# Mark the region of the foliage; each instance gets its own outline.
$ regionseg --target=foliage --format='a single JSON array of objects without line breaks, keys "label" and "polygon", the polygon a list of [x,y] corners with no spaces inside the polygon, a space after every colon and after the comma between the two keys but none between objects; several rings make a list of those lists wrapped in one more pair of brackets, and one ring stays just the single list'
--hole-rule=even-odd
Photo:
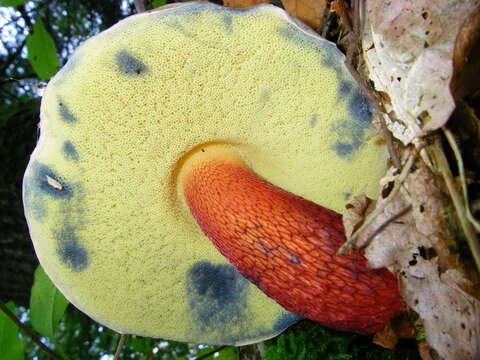
[{"label": "foliage", "polygon": [[[86,316],[75,308],[71,306],[58,323],[57,329],[52,337],[43,337],[42,340],[66,359],[99,359],[103,356],[113,356],[121,335],[114,331],[102,326]],[[169,341],[171,342],[136,336],[128,336],[122,350],[122,358],[134,358],[139,360],[148,359],[174,360],[196,354],[197,348],[191,345]],[[51,359],[29,338],[25,338],[27,358],[45,360]],[[30,319],[25,324],[31,326]],[[23,316],[28,316],[26,309]]]},{"label": "foliage", "polygon": [[[35,143],[41,81],[51,77],[59,64],[64,64],[74,49],[83,41],[92,35],[112,25],[122,18],[133,13],[133,1],[103,0],[58,0],[54,2],[46,0],[1,0],[0,5],[8,25],[2,27],[2,42],[3,50],[0,54],[0,152],[0,162],[4,171],[0,184],[0,217],[1,239],[6,239],[8,244],[27,244],[20,251],[19,261],[23,261],[23,269],[28,268],[26,256],[34,257],[22,214],[21,197],[21,180],[28,156]],[[65,312],[67,304],[50,282],[40,267],[36,272],[36,280],[32,290],[29,309],[18,307],[20,320],[40,333],[43,342],[67,359],[99,359],[103,356],[114,354],[120,335],[90,319],[72,306]],[[333,360],[356,359],[388,359],[399,358],[391,352],[372,344],[370,337],[334,332],[310,322],[304,321],[276,338],[267,342],[266,360],[294,360],[322,359]],[[133,336],[128,336],[125,343],[121,358],[180,360],[205,355],[215,348]],[[14,323],[0,311],[0,359],[16,360],[25,358],[44,360],[50,359],[31,338],[22,336]],[[237,357],[234,347],[228,347],[206,359],[232,360]],[[156,7],[172,1],[154,0],[151,6]],[[0,254],[0,264],[7,264]],[[9,309],[14,310],[14,305],[10,302]],[[15,283],[19,279],[9,279]]]},{"label": "foliage", "polygon": [[25,3],[28,0],[3,0],[0,2],[0,6],[19,6]]},{"label": "foliage", "polygon": [[[216,348],[212,347],[206,347],[199,351],[196,355],[196,357],[200,357],[205,356],[208,354],[211,354],[203,359],[204,360],[237,360],[237,352],[235,347],[227,347],[217,352],[215,352]],[[186,358],[178,358],[175,360],[186,360]]]},{"label": "foliage", "polygon": [[338,332],[324,328],[320,324],[305,320],[290,328],[276,338],[266,342],[266,349],[265,360],[315,360],[319,359],[332,360],[378,360],[411,359],[419,359],[416,353],[414,344],[402,344],[394,351],[384,349],[372,343],[372,338],[368,336]]},{"label": "foliage", "polygon": [[48,80],[54,75],[58,67],[58,59],[56,49],[53,40],[47,31],[41,19],[38,19],[33,26],[31,32],[26,39],[26,43],[28,55],[28,58],[33,68],[38,76],[41,80]]},{"label": "foliage", "polygon": [[39,266],[35,272],[35,277],[34,284],[32,288],[30,306],[30,317],[33,328],[42,335],[48,337],[52,337],[55,329],[58,323],[62,317],[68,305],[68,301],[53,284],[48,277],[41,266]]},{"label": "foliage", "polygon": [[25,1],[21,0],[3,0],[1,4],[2,26],[0,30],[1,37],[0,46],[0,96],[5,103],[15,103],[22,94],[31,97],[38,97],[39,92],[35,85],[41,80],[46,80],[53,75],[59,64],[64,64],[75,48],[86,39],[133,13],[133,1],[104,0],[100,1],[92,0],[79,1],[75,0],[59,0],[54,2],[46,0]]},{"label": "foliage", "polygon": [[154,0],[152,3],[152,8],[156,8],[162,6],[166,4],[166,0]]},{"label": "foliage", "polygon": [[[30,309],[21,309],[21,318],[25,318],[25,325],[31,327],[43,336],[42,341],[66,359],[76,359],[99,358],[105,355],[113,355],[121,335],[97,323],[73,307],[69,311],[65,312],[68,302],[53,284],[40,266],[35,270],[35,280],[32,290],[30,302]],[[128,336],[123,347],[122,354],[123,358],[151,359],[173,360],[186,359],[193,356],[209,353],[213,348],[202,347],[171,341],[166,341],[136,336]],[[46,360],[50,359],[31,338],[25,336],[25,352],[30,359]],[[23,357],[23,343],[18,336],[18,330],[12,322],[8,319],[13,326],[13,330],[9,329],[8,341],[12,341],[12,331],[21,344],[20,352]],[[228,357],[228,348],[215,359],[233,360],[233,357]],[[2,339],[2,315],[0,311],[0,346]],[[12,357],[7,359],[17,359]]]},{"label": "foliage", "polygon": [[[0,311],[0,349],[2,350],[0,353],[0,360],[19,360],[24,359],[23,347],[23,343],[19,336],[19,330],[15,324],[4,313]],[[10,311],[15,312],[15,307],[12,301],[5,305]]]}]

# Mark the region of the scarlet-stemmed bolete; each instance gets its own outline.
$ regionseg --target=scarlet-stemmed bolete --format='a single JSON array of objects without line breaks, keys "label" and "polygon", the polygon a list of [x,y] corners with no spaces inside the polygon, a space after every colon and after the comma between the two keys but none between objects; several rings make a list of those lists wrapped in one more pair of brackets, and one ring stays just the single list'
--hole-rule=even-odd
[{"label": "scarlet-stemmed bolete", "polygon": [[303,316],[337,329],[369,334],[381,329],[390,316],[403,306],[394,276],[385,269],[371,270],[361,252],[340,256],[334,255],[345,238],[340,214],[352,193],[364,192],[373,197],[385,166],[385,148],[375,140],[369,103],[345,67],[344,58],[334,45],[308,31],[280,9],[269,5],[238,11],[206,3],[188,3],[132,16],[85,42],[46,87],[41,108],[41,135],[24,176],[25,211],[38,258],[51,279],[73,304],[96,320],[120,332],[199,343],[246,344],[272,337]]}]

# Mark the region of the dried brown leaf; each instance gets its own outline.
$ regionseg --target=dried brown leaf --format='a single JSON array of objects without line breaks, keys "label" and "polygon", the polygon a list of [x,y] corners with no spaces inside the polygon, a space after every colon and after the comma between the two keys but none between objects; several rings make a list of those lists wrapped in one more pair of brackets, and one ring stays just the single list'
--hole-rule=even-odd
[{"label": "dried brown leaf", "polygon": [[389,1],[374,0],[366,2],[366,12],[362,43],[366,65],[376,90],[386,93],[392,102],[385,105],[386,111],[390,116],[385,118],[388,127],[396,137],[405,144],[409,144],[417,137],[424,135],[427,131],[437,129],[446,123],[454,108],[454,100],[450,92],[450,83],[453,72],[452,62],[455,40],[463,22],[478,5],[478,1],[472,0],[459,1],[453,0],[425,0],[411,1],[395,0]]},{"label": "dried brown leaf", "polygon": [[414,339],[416,336],[416,330],[409,317],[407,314],[403,314],[391,320],[391,327],[399,339]]},{"label": "dried brown leaf", "polygon": [[[455,238],[451,232],[452,226],[448,223],[449,214],[445,212],[447,198],[434,175],[424,163],[419,160],[415,164],[415,168],[408,176],[401,191],[388,201],[381,215],[376,218],[362,236],[367,236],[407,205],[411,205],[411,211],[395,220],[374,237],[364,253],[373,267],[388,267],[398,275],[402,295],[405,301],[422,319],[427,340],[430,345],[442,358],[459,360],[480,358],[480,301],[462,289],[471,285],[465,275],[455,252],[456,244],[451,242]],[[380,195],[376,206],[380,206],[387,200]],[[384,182],[388,184],[394,176],[391,172]]]},{"label": "dried brown leaf", "polygon": [[458,34],[455,42],[453,62],[454,64],[454,73],[451,84],[451,90],[456,100],[461,99],[470,94],[474,93],[480,89],[480,83],[478,80],[478,74],[480,74],[480,3],[477,3],[477,7],[472,12],[463,23]]},{"label": "dried brown leaf", "polygon": [[437,360],[438,358],[438,354],[437,357],[434,351],[433,351],[426,341],[421,341],[418,345],[419,353],[422,359],[423,360]]},{"label": "dried brown leaf", "polygon": [[228,7],[236,8],[240,8],[239,9],[252,7],[261,4],[267,4],[271,1],[267,0],[224,0],[224,5]]},{"label": "dried brown leaf", "polygon": [[341,21],[348,31],[352,31],[352,24],[351,11],[347,4],[346,4],[344,0],[335,0],[331,2],[331,11],[337,14]]},{"label": "dried brown leaf", "polygon": [[281,0],[284,7],[287,12],[291,15],[301,20],[313,29],[317,29],[321,26],[324,14],[326,10],[327,0]]},{"label": "dried brown leaf", "polygon": [[358,228],[362,223],[364,219],[375,207],[375,202],[364,195],[360,195],[354,197],[346,206],[346,210],[343,215],[343,222],[347,238],[351,236]]},{"label": "dried brown leaf", "polygon": [[387,349],[394,349],[399,339],[394,330],[389,323],[380,332],[378,332],[374,335],[373,342],[374,343]]}]

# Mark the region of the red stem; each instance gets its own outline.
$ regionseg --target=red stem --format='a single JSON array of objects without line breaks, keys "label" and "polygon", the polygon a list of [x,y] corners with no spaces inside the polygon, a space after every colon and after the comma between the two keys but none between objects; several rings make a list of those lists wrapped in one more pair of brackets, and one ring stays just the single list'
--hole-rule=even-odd
[{"label": "red stem", "polygon": [[361,252],[337,256],[336,251],[345,241],[344,231],[341,215],[276,187],[260,178],[239,161],[231,161],[227,159],[200,162],[189,168],[183,179],[183,190],[188,206],[206,236],[211,239],[220,252],[247,278],[286,309],[335,329],[365,333],[373,333],[380,330],[394,313],[405,308],[400,296],[396,278],[386,269],[370,269],[365,258]]}]

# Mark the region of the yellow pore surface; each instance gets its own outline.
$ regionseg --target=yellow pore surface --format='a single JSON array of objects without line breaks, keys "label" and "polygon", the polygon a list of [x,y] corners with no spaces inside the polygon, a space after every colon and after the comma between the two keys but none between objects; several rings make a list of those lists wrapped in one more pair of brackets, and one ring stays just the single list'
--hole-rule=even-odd
[{"label": "yellow pore surface", "polygon": [[41,136],[25,174],[24,197],[27,219],[37,254],[48,275],[73,304],[100,322],[121,332],[192,342],[238,344],[258,341],[275,335],[296,319],[240,276],[217,251],[202,233],[177,194],[176,175],[183,157],[198,145],[209,143],[229,143],[257,174],[279,187],[340,212],[351,194],[363,191],[375,197],[377,182],[384,169],[384,147],[374,143],[368,104],[343,65],[343,58],[332,44],[307,34],[291,22],[282,11],[272,6],[263,6],[246,11],[230,10],[206,3],[194,3],[131,17],[84,43],[46,88],[41,111]]}]

